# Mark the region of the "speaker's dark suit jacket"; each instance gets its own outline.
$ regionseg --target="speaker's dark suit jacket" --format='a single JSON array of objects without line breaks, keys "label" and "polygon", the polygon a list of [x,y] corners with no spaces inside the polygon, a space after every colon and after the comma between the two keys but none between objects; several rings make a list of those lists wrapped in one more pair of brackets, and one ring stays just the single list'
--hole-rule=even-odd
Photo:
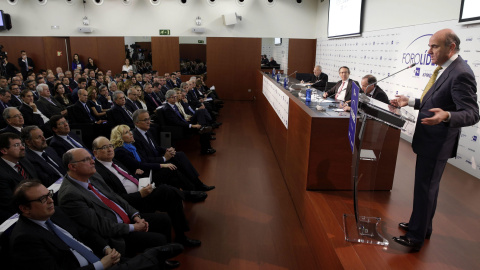
[{"label": "speaker's dark suit jacket", "polygon": [[[150,247],[162,245],[166,243],[166,237],[170,238],[171,223],[166,215],[156,214],[167,218],[149,225],[150,231],[163,231],[164,235],[147,232],[129,232],[129,224],[119,223],[115,213],[97,197],[93,193],[76,183],[67,175],[64,179],[58,192],[58,202],[67,215],[82,226],[97,233],[108,240],[111,247],[117,249],[121,254],[125,254],[126,250],[125,239],[130,234],[134,234],[136,239],[135,247],[128,247],[140,250]],[[108,198],[124,209],[130,220],[138,211],[130,205],[120,196],[111,190],[98,173],[95,173],[90,179],[90,183],[99,191]],[[156,244],[149,246],[152,239],[155,239]],[[142,215],[148,222],[147,216],[142,214]],[[158,226],[164,226],[160,230]]]},{"label": "speaker's dark suit jacket", "polygon": [[51,102],[50,102],[46,99],[44,97],[40,97],[35,103],[36,103],[38,108],[45,116],[49,118],[54,115],[61,115],[61,111],[65,110],[65,107],[56,100],[55,98],[51,97]]},{"label": "speaker's dark suit jacket", "polygon": [[59,175],[51,165],[45,161],[45,159],[34,152],[29,148],[26,147],[26,154],[25,158],[27,158],[34,167],[39,179],[44,186],[48,187],[61,177],[66,174],[66,170],[64,167],[61,159],[53,148],[48,147],[44,150],[51,159],[57,164],[59,168],[58,170],[61,175]]},{"label": "speaker's dark suit jacket", "polygon": [[390,104],[389,101],[387,94],[378,86],[377,85],[372,96],[371,97],[382,102],[387,103],[385,104]]},{"label": "speaker's dark suit jacket", "polygon": [[[415,177],[414,200],[413,209],[409,224],[409,230],[407,237],[423,243],[426,234],[432,232],[432,221],[435,212],[440,180],[448,158],[455,157],[462,127],[473,125],[479,121],[479,110],[477,102],[475,75],[471,69],[459,55],[442,73],[424,97],[422,102],[416,99],[414,108],[419,110],[412,146],[413,150],[417,155]],[[449,122],[442,122],[434,126],[421,124],[422,119],[430,117],[434,114],[428,111],[433,108],[438,108],[450,112],[451,118]]]},{"label": "speaker's dark suit jacket", "polygon": [[[52,138],[50,142],[50,147],[52,147],[55,151],[59,157],[63,157],[63,154],[74,147],[68,142],[66,141],[62,138],[55,134]],[[81,138],[76,135],[75,133],[71,132],[68,135],[77,142],[81,144],[84,148],[86,148]]]},{"label": "speaker's dark suit jacket", "polygon": [[112,116],[108,118],[109,121],[112,126],[115,126],[123,124],[127,125],[132,129],[134,128],[134,124],[132,119],[125,110],[121,107],[115,104],[114,104],[110,110],[109,116]]},{"label": "speaker's dark suit jacket", "polygon": [[[356,81],[351,80],[353,79],[348,79],[348,83],[347,85],[345,97],[345,101],[347,101],[351,100],[351,90],[353,82],[355,82],[360,88],[360,84]],[[330,96],[334,98],[339,89],[342,85],[342,81],[340,80],[335,86],[327,91],[327,94]],[[361,88],[360,90],[361,94],[363,92]]]},{"label": "speaker's dark suit jacket", "polygon": [[44,125],[45,124],[43,119],[42,118],[39,114],[35,114],[32,108],[24,103],[22,103],[22,105],[18,108],[21,113],[22,113],[24,120],[24,126],[35,125],[39,126],[39,127]]},{"label": "speaker's dark suit jacket", "polygon": [[[0,208],[5,211],[9,212],[12,214],[16,212],[16,210],[11,203],[11,199],[14,191],[16,187],[20,181],[25,180],[22,176],[1,158],[0,159],[0,170],[1,174],[0,181]],[[33,166],[27,159],[23,158],[19,162],[31,179],[32,178],[39,178]]]},{"label": "speaker's dark suit jacket", "polygon": [[310,79],[309,82],[311,82],[313,87],[319,90],[325,90],[325,86],[327,85],[328,81],[328,75],[322,72],[319,76],[314,76],[316,75],[312,74]]}]

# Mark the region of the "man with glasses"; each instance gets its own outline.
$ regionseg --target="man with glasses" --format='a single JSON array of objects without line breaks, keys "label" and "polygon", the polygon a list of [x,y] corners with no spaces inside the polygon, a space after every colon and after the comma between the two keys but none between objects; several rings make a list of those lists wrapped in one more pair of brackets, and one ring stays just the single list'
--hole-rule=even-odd
[{"label": "man with glasses", "polygon": [[20,96],[20,91],[21,91],[19,86],[15,84],[11,84],[9,88],[10,91],[12,96],[10,100],[9,105],[11,107],[19,107],[22,103]]},{"label": "man with glasses", "polygon": [[109,188],[99,174],[96,174],[95,163],[90,153],[83,149],[76,148],[67,151],[62,158],[64,165],[67,169],[67,173],[58,192],[58,198],[59,204],[67,215],[82,226],[97,233],[108,240],[111,247],[115,248],[123,255],[130,256],[142,252],[148,248],[166,244],[171,240],[171,223],[167,213],[140,213],[123,199]]},{"label": "man with glasses", "polygon": [[15,269],[158,269],[164,259],[178,255],[183,250],[179,244],[172,244],[153,248],[131,259],[121,259],[121,254],[110,247],[105,239],[96,233],[81,227],[70,219],[60,208],[54,207],[53,192],[37,181],[23,181],[16,189],[14,195],[14,203],[20,216],[12,233],[11,241],[13,265]]},{"label": "man with glasses", "polygon": [[[339,75],[341,79],[335,86],[324,93],[323,96],[324,98],[328,97],[332,97],[336,99],[341,101],[350,102],[351,98],[351,90],[353,83],[360,87],[360,84],[356,81],[349,79],[350,73],[349,67],[343,66],[339,68]],[[360,88],[360,92],[364,92],[361,90]]]},{"label": "man with glasses", "polygon": [[6,127],[1,130],[0,129],[0,134],[3,133],[10,132],[19,135],[24,124],[24,119],[21,112],[16,108],[14,107],[9,107],[4,109],[2,116],[5,121],[7,125]]},{"label": "man with glasses", "polygon": [[127,92],[127,96],[125,106],[132,114],[137,110],[141,108],[143,108],[141,104],[138,100],[138,96],[136,88],[133,86],[129,88]]},{"label": "man with glasses", "polygon": [[121,91],[116,91],[113,95],[113,100],[114,104],[111,109],[107,113],[107,117],[109,122],[112,126],[116,126],[122,124],[128,125],[132,129],[134,128],[133,117],[133,113],[128,110],[125,106],[126,101],[125,94]]},{"label": "man with glasses", "polygon": [[69,124],[67,120],[63,116],[59,115],[56,115],[51,117],[49,122],[52,130],[54,134],[50,143],[50,147],[54,149],[58,156],[60,157],[69,150],[75,148],[83,148],[87,149],[81,138],[77,136],[74,132],[71,132]]},{"label": "man with glasses", "polygon": [[[11,199],[15,188],[22,180],[27,179],[36,178],[38,177],[33,166],[25,157],[25,147],[21,140],[19,135],[11,133],[5,133],[0,135],[0,170],[1,174],[0,187],[0,209],[3,213],[14,214],[16,211],[11,203]],[[5,218],[5,214],[1,216]],[[0,220],[1,223],[5,220]]]},{"label": "man with glasses", "polygon": [[63,166],[62,161],[53,148],[49,147],[48,146],[42,130],[36,126],[28,126],[22,129],[21,136],[26,145],[26,157],[34,166],[40,180],[45,186],[49,186],[66,174],[66,170]]}]

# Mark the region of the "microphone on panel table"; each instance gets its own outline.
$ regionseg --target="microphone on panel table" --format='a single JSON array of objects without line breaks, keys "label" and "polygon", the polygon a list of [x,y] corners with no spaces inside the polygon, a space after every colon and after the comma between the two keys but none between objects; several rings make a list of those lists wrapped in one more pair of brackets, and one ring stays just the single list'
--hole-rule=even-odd
[{"label": "microphone on panel table", "polygon": [[294,72],[287,76],[288,77],[289,77],[297,73],[297,71],[294,71]]},{"label": "microphone on panel table", "polygon": [[368,85],[367,88],[372,85],[384,80],[393,76],[403,71],[413,67],[417,64],[415,63],[411,64],[410,66],[408,66],[405,68],[390,75],[380,80],[379,80],[376,82]]}]

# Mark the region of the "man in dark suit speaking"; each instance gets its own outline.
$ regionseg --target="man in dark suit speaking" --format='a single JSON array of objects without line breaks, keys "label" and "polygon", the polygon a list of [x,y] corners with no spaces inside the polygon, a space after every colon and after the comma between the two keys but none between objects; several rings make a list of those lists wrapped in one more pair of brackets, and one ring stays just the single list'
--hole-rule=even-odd
[{"label": "man in dark suit speaking", "polygon": [[435,212],[440,180],[448,159],[456,156],[461,127],[471,126],[479,121],[479,111],[477,101],[475,77],[472,70],[458,54],[459,50],[460,40],[456,34],[450,29],[444,29],[435,33],[430,39],[428,52],[431,56],[432,62],[437,66],[420,98],[415,99],[400,95],[390,103],[395,106],[412,106],[419,111],[412,146],[413,150],[417,155],[416,165],[413,209],[409,223],[399,223],[400,228],[407,231],[406,235],[392,238],[399,244],[410,247],[417,251],[420,249],[425,239],[429,239],[432,232],[432,221]]}]

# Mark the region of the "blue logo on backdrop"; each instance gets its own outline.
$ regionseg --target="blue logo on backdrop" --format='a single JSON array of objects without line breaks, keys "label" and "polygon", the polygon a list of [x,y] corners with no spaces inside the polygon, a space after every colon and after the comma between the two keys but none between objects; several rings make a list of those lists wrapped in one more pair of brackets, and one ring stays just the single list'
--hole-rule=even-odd
[{"label": "blue logo on backdrop", "polygon": [[418,76],[416,77],[420,76],[420,69],[418,66],[415,70],[415,76]]},{"label": "blue logo on backdrop", "polygon": [[475,135],[472,136],[472,141],[476,142],[477,140],[477,136]]},{"label": "blue logo on backdrop", "polygon": [[[435,65],[432,63],[431,56],[426,52],[429,50],[424,50],[424,49],[419,52],[417,51],[410,51],[408,50],[410,46],[411,46],[416,42],[420,40],[427,43],[421,47],[423,48],[427,47],[428,41],[424,40],[428,37],[433,35],[431,34],[426,34],[421,36],[420,36],[415,39],[407,46],[405,50],[406,50],[403,54],[402,59],[402,63],[407,64],[411,64],[415,63],[418,65]],[[412,48],[415,47],[414,45]],[[415,50],[417,49],[412,49]]]}]

